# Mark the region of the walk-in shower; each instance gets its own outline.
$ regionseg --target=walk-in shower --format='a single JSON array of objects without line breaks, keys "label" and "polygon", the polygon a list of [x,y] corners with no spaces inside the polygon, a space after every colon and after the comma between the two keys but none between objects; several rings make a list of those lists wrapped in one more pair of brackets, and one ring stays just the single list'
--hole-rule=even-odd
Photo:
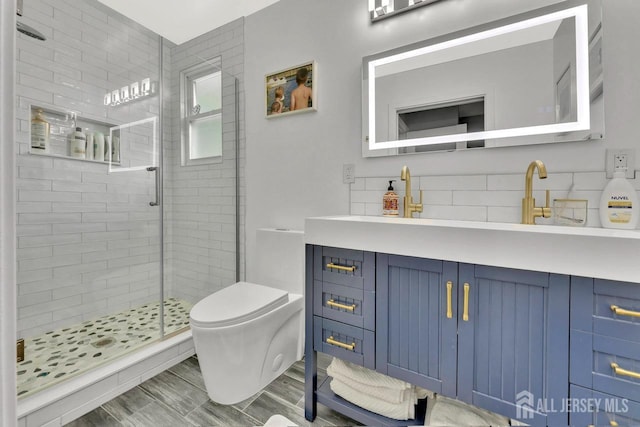
[{"label": "walk-in shower", "polygon": [[[213,33],[177,46],[95,0],[55,2],[48,0],[24,0],[23,28],[32,27],[42,32],[37,42],[33,37],[35,29],[17,37],[17,193],[17,337],[24,340],[24,359],[17,363],[18,397],[23,398],[188,328],[188,314],[192,305],[204,296],[238,280],[238,80],[224,70],[241,56],[221,61],[231,47],[212,42],[220,33]],[[184,147],[201,147],[197,154],[186,160]],[[196,69],[200,73],[185,81],[185,72]]]}]

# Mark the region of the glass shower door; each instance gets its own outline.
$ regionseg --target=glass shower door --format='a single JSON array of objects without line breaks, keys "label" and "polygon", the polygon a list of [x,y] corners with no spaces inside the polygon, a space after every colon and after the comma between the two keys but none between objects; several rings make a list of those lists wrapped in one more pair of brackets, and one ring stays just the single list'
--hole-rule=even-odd
[{"label": "glass shower door", "polygon": [[[38,41],[21,34],[17,38],[17,55],[16,115],[18,119],[17,192],[18,327],[17,336],[25,341],[24,359],[17,364],[18,396],[24,397],[162,338],[162,212],[161,159],[162,141],[160,129],[161,38],[96,1],[77,2],[72,9],[66,4],[41,0],[25,0],[23,20],[45,34],[46,40]],[[33,120],[39,114],[47,124],[48,139],[43,149],[34,143]],[[47,22],[37,19],[42,8],[53,11]]]}]

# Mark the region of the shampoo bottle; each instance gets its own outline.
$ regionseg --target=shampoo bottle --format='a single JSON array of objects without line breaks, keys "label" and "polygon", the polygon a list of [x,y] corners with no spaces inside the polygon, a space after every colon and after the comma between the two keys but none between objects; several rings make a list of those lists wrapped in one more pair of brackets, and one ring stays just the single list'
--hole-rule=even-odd
[{"label": "shampoo bottle", "polygon": [[384,194],[383,199],[383,216],[397,217],[399,213],[398,206],[398,202],[399,198],[397,194],[394,190],[392,184],[394,181],[390,180],[389,183],[388,191]]},{"label": "shampoo bottle", "polygon": [[105,161],[104,154],[105,144],[104,135],[100,132],[95,132],[93,142],[94,156],[94,160],[99,161]]},{"label": "shampoo bottle", "polygon": [[93,132],[90,132],[89,129],[85,129],[86,145],[86,159],[93,160],[94,158],[94,136]]},{"label": "shampoo bottle", "polygon": [[48,152],[49,144],[50,129],[50,125],[45,119],[43,115],[43,110],[39,109],[34,117],[31,122],[31,147],[39,152]]},{"label": "shampoo bottle", "polygon": [[625,179],[626,171],[622,170],[614,171],[614,177],[608,184],[603,191],[600,203],[599,213],[602,226],[606,228],[631,229],[635,229],[638,223],[640,206],[637,193],[631,184]]},{"label": "shampoo bottle", "polygon": [[70,136],[69,147],[69,155],[74,158],[86,159],[86,136],[82,131],[82,127],[76,127],[74,132],[72,132]]}]

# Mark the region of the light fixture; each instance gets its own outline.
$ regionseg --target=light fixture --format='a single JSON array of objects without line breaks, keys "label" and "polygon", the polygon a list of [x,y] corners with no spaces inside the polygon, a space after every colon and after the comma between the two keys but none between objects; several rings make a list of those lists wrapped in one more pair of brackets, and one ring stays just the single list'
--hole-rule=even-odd
[{"label": "light fixture", "polygon": [[137,81],[130,84],[119,89],[113,90],[104,95],[104,100],[103,102],[105,106],[115,106],[124,104],[135,100],[153,95],[156,93],[156,82],[152,82],[150,78],[146,78],[139,81]]},{"label": "light fixture", "polygon": [[440,0],[412,0],[397,2],[396,4],[396,0],[369,0],[369,12],[371,21],[374,22],[380,19],[390,17],[410,10],[417,7],[423,6]]},{"label": "light fixture", "polygon": [[[374,150],[447,143],[470,140],[492,139],[545,134],[552,134],[585,130],[590,129],[590,109],[588,39],[588,13],[587,4],[556,12],[454,39],[370,61],[368,67],[369,107],[369,149]],[[575,18],[576,56],[576,100],[577,104],[576,121],[572,122],[522,127],[516,128],[417,138],[395,141],[384,141],[376,142],[376,108],[375,85],[376,67],[466,44],[561,20],[566,18]]]}]

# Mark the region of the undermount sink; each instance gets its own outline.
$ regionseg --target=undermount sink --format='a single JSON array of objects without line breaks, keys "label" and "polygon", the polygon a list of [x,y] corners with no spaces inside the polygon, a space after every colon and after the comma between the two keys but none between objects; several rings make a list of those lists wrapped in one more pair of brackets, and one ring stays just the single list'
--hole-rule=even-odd
[{"label": "undermount sink", "polygon": [[307,218],[305,224],[305,239],[307,243],[395,254],[503,267],[635,282],[640,282],[640,265],[635,258],[640,254],[640,230],[620,230],[612,229],[466,221],[442,220],[419,218],[401,218],[370,216],[329,216]]}]

